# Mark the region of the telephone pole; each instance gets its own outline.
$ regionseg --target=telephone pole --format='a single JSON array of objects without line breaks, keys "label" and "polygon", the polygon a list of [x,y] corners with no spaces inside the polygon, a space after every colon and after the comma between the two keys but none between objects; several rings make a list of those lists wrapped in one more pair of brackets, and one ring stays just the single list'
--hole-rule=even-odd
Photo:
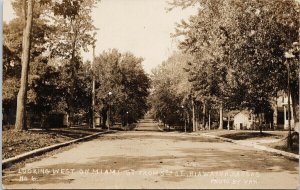
[{"label": "telephone pole", "polygon": [[95,60],[95,40],[93,43],[93,55],[92,70],[92,128],[96,128],[95,119],[95,74],[94,70]]},{"label": "telephone pole", "polygon": [[292,146],[293,142],[292,142],[291,125],[291,105],[290,98],[291,94],[290,83],[290,68],[289,59],[291,59],[295,57],[292,53],[288,52],[285,52],[284,56],[286,59],[285,63],[287,68],[288,75],[287,78],[288,76],[287,82],[288,82],[287,86],[288,90],[287,88],[288,94],[288,144],[287,142],[288,146],[288,150],[292,150]]}]

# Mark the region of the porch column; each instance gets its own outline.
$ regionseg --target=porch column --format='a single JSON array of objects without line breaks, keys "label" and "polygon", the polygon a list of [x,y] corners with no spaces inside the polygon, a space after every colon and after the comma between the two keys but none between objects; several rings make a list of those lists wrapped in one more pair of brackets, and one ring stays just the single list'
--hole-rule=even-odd
[{"label": "porch column", "polygon": [[278,113],[278,109],[276,105],[274,109],[273,120],[274,129],[275,131],[278,127],[277,123]]},{"label": "porch column", "polygon": [[291,117],[290,115],[291,119],[290,117],[291,121],[291,129],[294,129],[295,125],[295,121],[293,113],[292,109],[293,111],[292,104],[291,102],[291,109],[290,107],[291,112],[290,110]]}]

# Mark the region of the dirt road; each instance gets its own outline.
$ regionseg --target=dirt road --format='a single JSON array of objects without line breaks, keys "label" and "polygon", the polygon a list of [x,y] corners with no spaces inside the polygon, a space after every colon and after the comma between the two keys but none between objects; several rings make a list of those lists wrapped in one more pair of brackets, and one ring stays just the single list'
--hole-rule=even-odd
[{"label": "dirt road", "polygon": [[105,188],[188,188],[230,188],[267,189],[274,188],[295,189],[298,184],[298,163],[287,159],[250,148],[209,138],[174,132],[159,132],[157,125],[150,120],[139,122],[137,130],[106,135],[90,141],[78,144],[70,149],[28,164],[16,171],[4,172],[4,188],[40,189],[44,188],[51,189],[94,188],[98,189]]}]

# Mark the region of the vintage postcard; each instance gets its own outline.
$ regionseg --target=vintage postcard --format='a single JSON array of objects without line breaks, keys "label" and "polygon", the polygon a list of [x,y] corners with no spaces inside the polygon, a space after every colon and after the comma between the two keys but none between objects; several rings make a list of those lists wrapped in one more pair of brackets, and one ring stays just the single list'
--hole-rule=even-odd
[{"label": "vintage postcard", "polygon": [[60,0],[3,0],[2,74],[2,189],[299,189],[299,110],[300,0]]}]

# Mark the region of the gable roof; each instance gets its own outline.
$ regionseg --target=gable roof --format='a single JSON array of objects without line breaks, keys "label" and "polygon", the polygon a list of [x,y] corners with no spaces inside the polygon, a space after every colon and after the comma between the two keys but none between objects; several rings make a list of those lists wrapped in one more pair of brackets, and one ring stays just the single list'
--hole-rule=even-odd
[{"label": "gable roof", "polygon": [[227,112],[223,113],[223,117],[225,117],[232,116],[230,117],[235,116],[240,113],[241,113],[245,115],[247,115],[251,113],[251,111],[245,109],[243,110],[234,110]]}]

